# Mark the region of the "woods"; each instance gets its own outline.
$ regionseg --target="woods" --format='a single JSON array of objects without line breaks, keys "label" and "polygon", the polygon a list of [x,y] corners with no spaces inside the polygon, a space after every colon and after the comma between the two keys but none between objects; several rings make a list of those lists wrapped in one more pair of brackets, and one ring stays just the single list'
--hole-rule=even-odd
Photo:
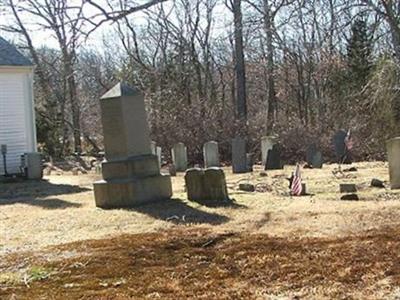
[{"label": "woods", "polygon": [[[166,150],[178,141],[188,146],[190,161],[197,162],[202,159],[201,148],[205,141],[214,140],[219,142],[223,160],[230,160],[230,140],[240,133],[245,133],[250,149],[258,149],[261,137],[265,135],[279,135],[285,155],[292,160],[303,157],[307,141],[319,143],[328,159],[334,155],[330,140],[335,130],[352,128],[356,144],[354,155],[356,159],[383,159],[385,150],[385,140],[398,134],[399,115],[400,5],[399,1],[369,0],[348,1],[342,0],[220,0],[96,1],[48,0],[32,1],[0,0],[0,14],[12,20],[13,25],[0,27],[30,56],[36,66],[35,93],[39,143],[47,154],[55,158],[78,152],[99,152],[103,148],[98,102],[101,95],[118,81],[124,81],[145,92],[152,138]],[[55,41],[54,46],[32,42],[40,32]],[[91,43],[92,37],[100,32],[103,37]]]}]

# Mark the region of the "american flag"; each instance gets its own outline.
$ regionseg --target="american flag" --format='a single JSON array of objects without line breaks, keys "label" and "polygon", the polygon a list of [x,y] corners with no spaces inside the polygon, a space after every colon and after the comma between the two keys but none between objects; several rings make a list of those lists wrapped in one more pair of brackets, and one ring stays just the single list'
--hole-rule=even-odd
[{"label": "american flag", "polygon": [[291,194],[294,196],[300,196],[302,192],[302,186],[300,168],[300,166],[301,165],[297,164],[296,169],[293,175],[293,179],[291,187]]},{"label": "american flag", "polygon": [[344,141],[345,145],[347,150],[350,151],[353,147],[353,141],[350,130],[348,130],[347,134]]}]

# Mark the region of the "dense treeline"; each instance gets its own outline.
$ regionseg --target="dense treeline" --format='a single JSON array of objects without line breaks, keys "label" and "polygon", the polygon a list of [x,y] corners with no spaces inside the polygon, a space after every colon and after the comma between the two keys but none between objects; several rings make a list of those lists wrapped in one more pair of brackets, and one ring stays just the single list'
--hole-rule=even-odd
[{"label": "dense treeline", "polygon": [[[21,43],[37,65],[35,86],[39,140],[48,154],[54,157],[61,157],[73,152],[101,151],[102,145],[98,98],[118,81],[122,80],[140,88],[145,94],[153,139],[166,150],[179,141],[187,144],[192,162],[201,160],[202,144],[209,140],[218,140],[223,159],[230,160],[230,139],[239,134],[247,136],[250,151],[259,153],[260,138],[265,135],[279,135],[287,158],[292,161],[303,156],[308,143],[317,141],[328,158],[332,158],[331,138],[335,130],[351,128],[356,140],[355,155],[356,159],[379,159],[384,157],[386,139],[399,134],[400,108],[399,72],[400,50],[400,5],[399,1],[369,0],[350,1],[340,0],[197,0],[143,1],[135,5],[127,1],[87,1],[54,0],[24,1],[0,0],[2,12],[14,21],[1,29],[19,34]],[[57,48],[35,47],[31,38],[37,29],[44,29],[52,34],[57,43]],[[87,42],[99,30],[105,32],[102,41],[96,40],[95,47]]]}]

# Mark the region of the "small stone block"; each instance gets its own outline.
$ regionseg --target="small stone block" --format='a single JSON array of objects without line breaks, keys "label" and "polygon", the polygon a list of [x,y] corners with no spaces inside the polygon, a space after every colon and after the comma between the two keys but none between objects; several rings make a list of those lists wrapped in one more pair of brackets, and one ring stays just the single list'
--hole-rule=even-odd
[{"label": "small stone block", "polygon": [[354,194],[347,194],[342,196],[341,199],[341,200],[352,201],[358,201],[359,199],[358,195],[353,193]]},{"label": "small stone block", "polygon": [[249,192],[254,192],[255,190],[255,186],[252,184],[246,183],[242,183],[240,184],[239,185],[239,190]]},{"label": "small stone block", "polygon": [[375,178],[371,180],[371,186],[374,187],[383,188],[385,187],[383,181],[382,181],[378,179]]}]

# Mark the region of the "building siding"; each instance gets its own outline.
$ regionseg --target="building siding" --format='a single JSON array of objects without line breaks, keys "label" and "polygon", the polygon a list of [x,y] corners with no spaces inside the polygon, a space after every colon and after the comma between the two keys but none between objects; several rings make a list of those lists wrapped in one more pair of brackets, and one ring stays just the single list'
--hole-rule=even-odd
[{"label": "building siding", "polygon": [[[29,81],[29,75],[22,73],[6,73],[4,74],[0,73],[0,144],[6,144],[8,149],[7,158],[7,171],[10,173],[19,173],[20,157],[23,153],[32,151],[32,140],[31,133],[33,124],[29,124],[30,119],[27,115],[30,98],[28,99],[29,92],[27,90],[27,81]],[[0,163],[0,175],[4,175],[4,166],[1,158]]]}]

